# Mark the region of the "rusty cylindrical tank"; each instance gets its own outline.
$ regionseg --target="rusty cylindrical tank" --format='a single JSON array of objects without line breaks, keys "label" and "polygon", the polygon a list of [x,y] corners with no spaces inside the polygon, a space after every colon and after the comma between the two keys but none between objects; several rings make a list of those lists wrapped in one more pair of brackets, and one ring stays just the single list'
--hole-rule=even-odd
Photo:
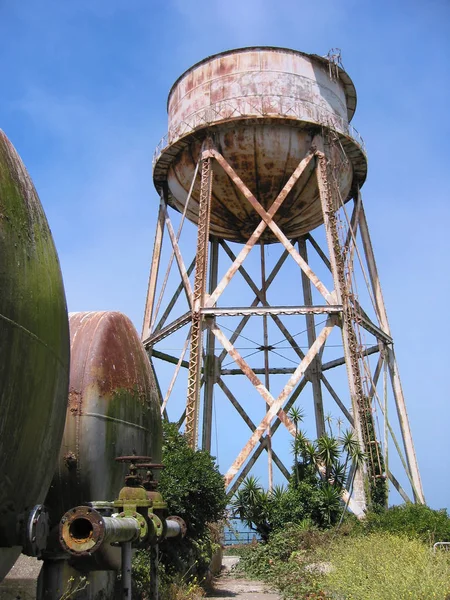
[{"label": "rusty cylindrical tank", "polygon": [[71,350],[71,360],[69,394],[66,421],[57,470],[53,478],[46,502],[57,523],[65,512],[74,506],[91,501],[113,501],[124,484],[127,466],[114,460],[119,456],[136,454],[152,456],[156,461],[160,462],[162,440],[160,411],[154,379],[149,362],[134,326],[124,314],[117,312],[80,312],[69,315]]},{"label": "rusty cylindrical tank", "polygon": [[[63,593],[67,582],[67,565],[63,564],[58,536],[58,525],[62,515],[72,507],[94,501],[112,501],[118,497],[127,472],[127,465],[115,461],[115,457],[134,454],[151,456],[159,463],[161,459],[162,434],[159,404],[153,373],[137,332],[129,319],[119,312],[86,312],[70,314],[71,361],[69,395],[65,429],[57,468],[45,503],[49,510],[52,533],[49,551],[44,557],[44,566],[39,587],[39,599],[52,598]],[[72,560],[71,566],[83,571],[120,568],[120,550],[110,546],[90,557]],[[115,580],[108,575],[99,573],[80,597],[95,598],[94,589],[102,589],[99,578],[109,587]]]},{"label": "rusty cylindrical tank", "polygon": [[[352,81],[343,70],[322,57],[287,49],[267,47],[254,47],[225,52],[209,57],[190,68],[177,80],[170,92],[168,102],[169,132],[156,152],[154,164],[154,183],[159,192],[167,182],[170,206],[183,211],[203,140],[210,135],[217,148],[267,210],[301,160],[309,150],[313,136],[327,130],[336,136],[349,159],[339,172],[339,186],[343,200],[348,198],[354,184],[361,186],[366,177],[367,163],[362,140],[350,124],[356,105],[356,93]],[[244,243],[261,220],[219,166],[215,164],[210,231],[211,235]],[[288,237],[296,238],[323,223],[317,184],[311,169],[300,178],[274,219]],[[198,220],[199,180],[196,182],[187,212],[188,218],[196,224]],[[265,242],[276,241],[269,229],[262,235]]]},{"label": "rusty cylindrical tank", "polygon": [[20,158],[4,133],[0,132],[0,416],[0,581],[13,565],[21,550],[20,523],[34,505],[43,502],[48,489],[60,447],[66,409],[69,371],[69,338],[66,303],[59,262],[49,227],[42,207],[32,182]]}]

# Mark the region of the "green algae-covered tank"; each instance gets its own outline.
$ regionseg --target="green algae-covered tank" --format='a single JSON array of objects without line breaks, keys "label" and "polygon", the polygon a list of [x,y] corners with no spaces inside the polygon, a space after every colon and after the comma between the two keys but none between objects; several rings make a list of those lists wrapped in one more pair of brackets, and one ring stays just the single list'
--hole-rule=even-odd
[{"label": "green algae-covered tank", "polygon": [[69,372],[69,336],[66,304],[60,266],[50,230],[42,207],[32,182],[19,156],[5,135],[0,130],[0,581],[21,552],[20,522],[34,505],[43,502],[49,486],[60,447],[66,410]]}]

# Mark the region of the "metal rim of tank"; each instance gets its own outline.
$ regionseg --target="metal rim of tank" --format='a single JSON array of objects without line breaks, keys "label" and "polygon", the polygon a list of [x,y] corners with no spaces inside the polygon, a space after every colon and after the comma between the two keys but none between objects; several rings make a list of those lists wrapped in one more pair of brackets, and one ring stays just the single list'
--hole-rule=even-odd
[{"label": "metal rim of tank", "polygon": [[[269,117],[237,118],[220,121],[210,125],[203,123],[177,139],[172,144],[167,136],[161,141],[160,145],[156,148],[153,163],[153,178],[155,187],[160,195],[163,184],[167,182],[168,172],[172,163],[183,149],[190,144],[192,140],[202,140],[207,137],[208,133],[213,133],[215,128],[221,128],[239,123],[244,124],[266,124],[275,123],[298,128],[309,127],[316,127],[319,133],[321,125],[316,122],[311,122],[292,118],[271,116]],[[327,126],[327,128],[337,134],[347,157],[352,163],[354,175],[352,187],[346,201],[352,197],[355,191],[355,184],[362,188],[367,176],[367,157],[363,145],[357,142],[351,134],[346,134]],[[170,204],[175,201],[169,187],[168,192],[168,199]]]},{"label": "metal rim of tank", "polygon": [[[171,97],[174,90],[180,82],[186,75],[200,66],[216,58],[232,54],[236,54],[254,50],[271,50],[294,54],[314,59],[322,65],[328,65],[329,61],[327,58],[316,54],[311,54],[289,48],[274,46],[264,46],[253,46],[243,47],[235,49],[231,49],[217,53],[204,58],[188,68],[178,77],[170,89],[167,101],[167,110],[168,110]],[[351,121],[356,110],[357,102],[357,96],[355,87],[352,80],[343,68],[336,64],[339,73],[339,77],[344,87],[347,105],[347,109],[348,121]]]}]

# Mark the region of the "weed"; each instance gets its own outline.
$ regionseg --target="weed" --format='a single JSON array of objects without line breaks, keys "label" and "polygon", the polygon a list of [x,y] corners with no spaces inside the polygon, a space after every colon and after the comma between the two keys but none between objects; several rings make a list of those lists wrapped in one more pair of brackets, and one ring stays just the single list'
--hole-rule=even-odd
[{"label": "weed", "polygon": [[429,548],[419,540],[377,531],[367,536],[337,539],[330,549],[322,556],[331,563],[331,572],[323,578],[323,586],[331,593],[338,595],[334,597],[356,600],[430,600],[434,598],[444,600],[450,591],[449,558],[446,553],[433,554]]}]

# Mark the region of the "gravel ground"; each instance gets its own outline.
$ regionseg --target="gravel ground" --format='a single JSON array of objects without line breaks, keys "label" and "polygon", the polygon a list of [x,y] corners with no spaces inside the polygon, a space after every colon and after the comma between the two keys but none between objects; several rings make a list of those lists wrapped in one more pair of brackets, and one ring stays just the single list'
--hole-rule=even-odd
[{"label": "gravel ground", "polygon": [[223,567],[222,574],[213,581],[213,589],[207,594],[206,599],[225,600],[233,599],[240,600],[281,600],[281,596],[273,591],[271,591],[261,582],[244,579],[236,578],[233,573],[232,568],[239,562],[239,557],[227,556],[223,558]]}]

